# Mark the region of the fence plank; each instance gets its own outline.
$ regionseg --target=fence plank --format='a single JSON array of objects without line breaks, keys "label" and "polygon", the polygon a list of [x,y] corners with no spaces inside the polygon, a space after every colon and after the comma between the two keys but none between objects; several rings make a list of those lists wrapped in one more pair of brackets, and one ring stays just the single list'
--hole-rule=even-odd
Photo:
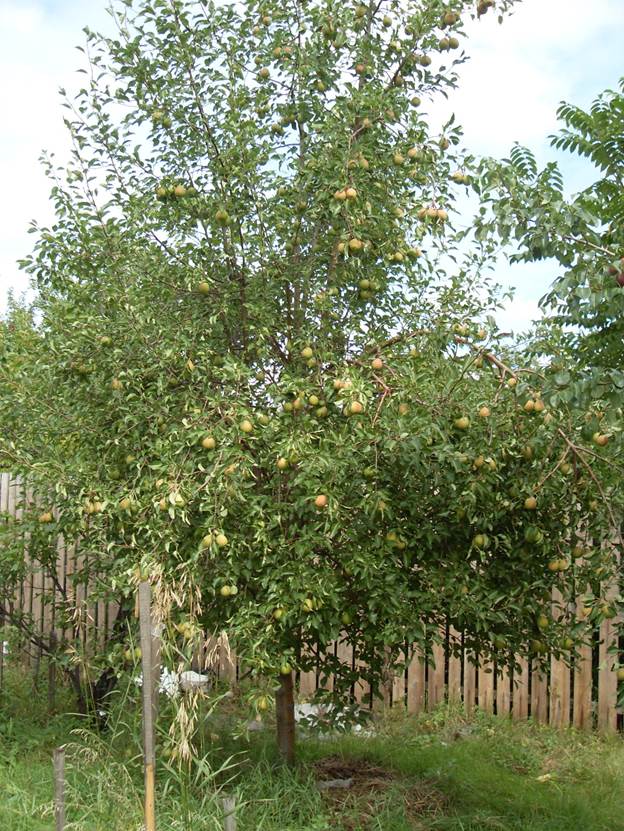
[{"label": "fence plank", "polygon": [[552,726],[558,728],[569,726],[570,718],[570,669],[563,660],[552,657],[551,662],[550,707],[549,719]]},{"label": "fence plank", "polygon": [[[402,707],[406,706],[406,669],[404,665],[403,667],[397,667],[393,676],[392,699],[393,706],[398,706]],[[398,662],[404,664],[405,660],[405,654],[403,650],[401,650],[398,655]]]},{"label": "fence plank", "polygon": [[503,716],[509,716],[511,711],[511,675],[506,667],[497,668],[496,687],[496,714]]},{"label": "fence plank", "polygon": [[336,651],[336,656],[340,663],[351,668],[353,660],[353,648],[351,644],[347,642],[346,637],[343,632],[338,641]]},{"label": "fence plank", "polygon": [[617,644],[618,634],[613,620],[604,620],[600,629],[599,664],[600,670],[598,678],[598,698],[597,725],[600,730],[610,732],[617,729],[617,676],[613,669],[614,657],[609,651],[610,647]]},{"label": "fence plank", "polygon": [[[34,560],[29,554],[29,550],[27,546],[26,553],[28,576],[26,581],[27,603],[27,613],[32,617],[34,629],[36,624],[39,619],[40,608],[38,578],[38,568]],[[40,511],[40,504],[31,490],[27,497],[27,502],[30,509],[36,512]],[[34,666],[36,675],[38,667],[37,659],[38,655],[33,655],[32,649],[29,645],[29,665]]]},{"label": "fence plank", "polygon": [[[319,671],[319,679],[318,683],[319,689],[323,689],[329,692],[333,692],[333,675],[326,676],[321,669]],[[336,649],[337,647],[336,643],[330,643],[325,650],[325,654],[330,657],[336,655]]]},{"label": "fence plank", "polygon": [[416,714],[420,713],[424,710],[425,698],[425,662],[421,651],[418,646],[414,644],[411,649],[411,658],[408,666],[407,681],[407,706],[409,714]]},{"label": "fence plank", "polygon": [[370,693],[370,685],[366,679],[360,678],[355,684],[354,692],[355,700],[361,707],[366,708],[371,706]]},{"label": "fence plank", "polygon": [[312,697],[316,691],[316,670],[300,671],[299,680],[299,696],[304,699]]},{"label": "fence plank", "polygon": [[482,658],[479,662],[478,677],[478,702],[479,708],[489,713],[493,713],[494,689],[494,679],[493,666],[491,662]]},{"label": "fence plank", "polygon": [[434,643],[432,647],[431,655],[428,659],[427,672],[427,709],[431,710],[444,700],[445,680],[445,651],[444,644]]},{"label": "fence plank", "polygon": [[[618,660],[617,648],[619,641],[619,631],[622,620],[620,616],[602,620],[600,628],[599,653],[599,667],[597,725],[601,731],[610,732],[617,730],[617,689],[618,685],[616,671]],[[619,587],[617,578],[602,586],[602,593],[607,605],[615,612],[617,608],[617,599],[619,595]],[[618,536],[613,539],[604,541],[602,547],[604,555],[610,556],[619,561],[619,549],[622,540]]]},{"label": "fence plank", "polygon": [[[592,713],[592,650],[591,643],[587,643],[577,649],[577,654],[574,660],[573,675],[574,690],[573,703],[573,726],[578,729],[590,730],[593,722]],[[577,620],[584,620],[584,599],[579,598],[576,605],[577,609]]]},{"label": "fence plank", "polygon": [[548,679],[545,670],[541,669],[534,663],[531,673],[531,716],[536,722],[544,724],[548,723]]},{"label": "fence plank", "polygon": [[[12,507],[12,513],[15,519],[16,525],[16,533],[20,538],[23,544],[24,553],[22,557],[26,558],[26,542],[27,538],[20,524],[23,517],[24,507],[24,502],[26,491],[26,487],[22,479],[16,478],[17,486],[14,492],[15,498],[15,503]],[[25,593],[24,581],[24,577],[22,576],[13,596],[10,601],[10,608],[12,612],[16,609],[22,610]]]},{"label": "fence plank", "polygon": [[0,512],[6,512],[7,510],[8,490],[9,474],[5,472],[0,472]]},{"label": "fence plank", "polygon": [[[550,723],[553,727],[562,728],[568,726],[570,721],[570,695],[571,691],[570,676],[570,668],[564,661],[553,656],[551,660],[550,679]],[[560,591],[555,587],[553,594],[552,612],[554,620],[558,620],[564,613],[563,605],[563,597]]]},{"label": "fence plank", "polygon": [[518,669],[514,671],[514,676],[512,715],[514,719],[521,720],[528,718],[529,710],[529,698],[528,694],[529,688],[529,662],[524,658],[518,659]]},{"label": "fence plank", "polygon": [[468,715],[473,713],[476,703],[476,687],[477,669],[476,665],[477,659],[473,652],[466,650],[464,652],[464,679],[463,686],[464,708]]},{"label": "fence plank", "polygon": [[[370,699],[370,686],[367,680],[363,678],[359,678],[355,683],[354,692],[355,701],[362,707],[368,707],[373,705]],[[361,672],[365,671],[365,663],[359,659],[354,650],[354,669],[361,673]]]},{"label": "fence plank", "polygon": [[[449,631],[448,677],[447,696],[449,701],[461,701],[462,692],[461,687],[461,673],[462,669],[461,646],[461,633],[450,626]],[[460,650],[456,655],[456,649]]]},{"label": "fence plank", "polygon": [[219,679],[232,683],[236,681],[236,670],[237,662],[235,653],[230,647],[229,641],[224,633],[220,634],[218,644],[218,669]]}]

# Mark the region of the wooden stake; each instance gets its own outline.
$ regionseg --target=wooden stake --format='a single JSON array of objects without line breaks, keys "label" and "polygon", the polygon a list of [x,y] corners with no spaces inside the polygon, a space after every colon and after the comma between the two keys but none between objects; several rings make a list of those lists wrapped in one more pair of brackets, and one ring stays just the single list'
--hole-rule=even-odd
[{"label": "wooden stake", "polygon": [[224,831],[236,831],[237,825],[235,814],[235,799],[232,797],[227,797],[222,800],[222,804],[224,816]]},{"label": "wooden stake", "polygon": [[151,653],[152,679],[152,717],[154,729],[157,722],[158,706],[158,692],[161,674],[161,633],[163,628],[163,624],[155,624],[153,612],[151,615]]},{"label": "wooden stake", "polygon": [[140,640],[142,655],[142,688],[145,795],[144,807],[145,831],[156,831],[155,810],[155,746],[154,723],[154,707],[155,687],[153,675],[152,644],[152,636],[151,595],[150,585],[146,580],[139,584],[138,598],[139,602]]},{"label": "wooden stake", "polygon": [[65,827],[65,748],[63,746],[53,750],[54,786],[55,799],[54,803],[55,827],[56,831],[64,831]]}]

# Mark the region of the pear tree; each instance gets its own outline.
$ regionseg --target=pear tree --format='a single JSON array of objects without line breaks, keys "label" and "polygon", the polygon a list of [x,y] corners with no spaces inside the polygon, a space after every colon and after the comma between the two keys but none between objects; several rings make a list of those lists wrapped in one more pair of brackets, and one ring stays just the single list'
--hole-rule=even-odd
[{"label": "pear tree", "polygon": [[[609,527],[619,496],[609,488],[612,433],[601,446],[587,446],[584,419],[564,401],[545,402],[543,371],[499,336],[494,317],[501,293],[485,276],[492,251],[456,229],[461,195],[473,185],[474,160],[461,146],[461,131],[452,118],[439,125],[430,111],[454,89],[465,54],[465,24],[473,17],[511,11],[513,2],[415,0],[344,4],[315,0],[215,4],[190,0],[127,0],[114,11],[119,33],[113,38],[87,31],[85,86],[65,103],[72,158],[63,168],[48,160],[57,218],[50,228],[35,226],[36,248],[24,262],[37,291],[32,305],[14,304],[0,332],[1,464],[28,478],[40,501],[23,509],[19,525],[41,567],[53,569],[56,534],[80,539],[88,563],[75,579],[91,580],[128,610],[138,577],[150,577],[166,627],[167,649],[190,660],[207,634],[225,632],[240,658],[252,706],[263,713],[277,690],[279,747],[292,760],[293,679],[304,670],[333,678],[331,697],[343,702],[360,676],[379,694],[391,668],[440,639],[447,622],[463,633],[464,647],[505,665],[519,655],[570,654],[590,633],[587,621],[577,621],[569,601],[587,590],[588,621],[613,614],[601,591],[615,567],[598,544],[579,546],[575,531],[582,526],[598,542]],[[5,594],[20,574],[19,537],[3,549]],[[340,636],[353,647],[354,663],[344,665],[327,646]],[[110,678],[111,649],[95,661]],[[553,612],[552,587],[565,599]]]}]

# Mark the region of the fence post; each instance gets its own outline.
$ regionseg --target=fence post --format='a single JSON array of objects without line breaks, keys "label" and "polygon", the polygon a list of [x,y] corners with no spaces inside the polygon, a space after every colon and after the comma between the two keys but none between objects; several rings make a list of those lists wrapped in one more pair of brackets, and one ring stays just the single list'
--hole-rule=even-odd
[{"label": "fence post", "polygon": [[56,831],[64,831],[65,827],[65,747],[62,746],[53,750],[54,788],[54,804],[55,826]]},{"label": "fence post", "polygon": [[144,806],[145,831],[156,831],[155,810],[155,754],[154,709],[155,685],[153,675],[154,666],[152,658],[152,636],[151,591],[149,582],[143,581],[139,584],[138,599],[140,626],[140,640],[142,655],[142,692],[143,714],[144,768],[145,791]]},{"label": "fence post", "polygon": [[222,804],[224,816],[224,831],[236,831],[237,825],[235,814],[235,806],[236,808],[235,798],[231,797],[227,797],[222,800]]}]

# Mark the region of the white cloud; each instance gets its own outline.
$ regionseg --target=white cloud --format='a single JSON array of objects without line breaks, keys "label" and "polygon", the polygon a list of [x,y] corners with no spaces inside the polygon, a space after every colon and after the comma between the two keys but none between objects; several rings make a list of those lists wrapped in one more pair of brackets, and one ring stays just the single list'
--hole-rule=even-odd
[{"label": "white cloud", "polygon": [[22,34],[28,34],[34,31],[43,18],[43,11],[40,6],[34,5],[15,4],[9,0],[4,0],[0,8],[0,31]]},{"label": "white cloud", "polygon": [[50,187],[38,159],[44,149],[66,154],[67,143],[58,91],[60,86],[71,86],[81,59],[73,47],[84,40],[81,29],[88,20],[94,27],[107,25],[108,21],[103,1],[98,9],[87,12],[78,0],[57,0],[52,4],[29,2],[21,0],[0,0],[0,31],[2,35],[0,54],[0,111],[4,117],[0,136],[0,177],[5,189],[5,198],[0,201],[0,312],[5,305],[7,292],[11,289],[20,294],[27,286],[27,277],[17,269],[16,261],[31,251],[32,239],[26,232],[31,218],[47,223],[53,218],[48,198]]},{"label": "white cloud", "polygon": [[489,14],[468,26],[467,50],[472,59],[462,69],[458,96],[452,97],[452,106],[464,128],[467,146],[497,156],[506,154],[514,141],[542,149],[547,135],[556,129],[556,109],[562,99],[586,104],[609,83],[615,83],[623,70],[619,59],[624,38],[624,3],[617,0],[524,0],[511,17],[499,26],[495,14]]},{"label": "white cloud", "polygon": [[496,316],[498,324],[502,332],[518,335],[527,332],[531,330],[533,321],[537,320],[542,317],[536,301],[532,300],[525,300],[515,299],[507,304]]}]

